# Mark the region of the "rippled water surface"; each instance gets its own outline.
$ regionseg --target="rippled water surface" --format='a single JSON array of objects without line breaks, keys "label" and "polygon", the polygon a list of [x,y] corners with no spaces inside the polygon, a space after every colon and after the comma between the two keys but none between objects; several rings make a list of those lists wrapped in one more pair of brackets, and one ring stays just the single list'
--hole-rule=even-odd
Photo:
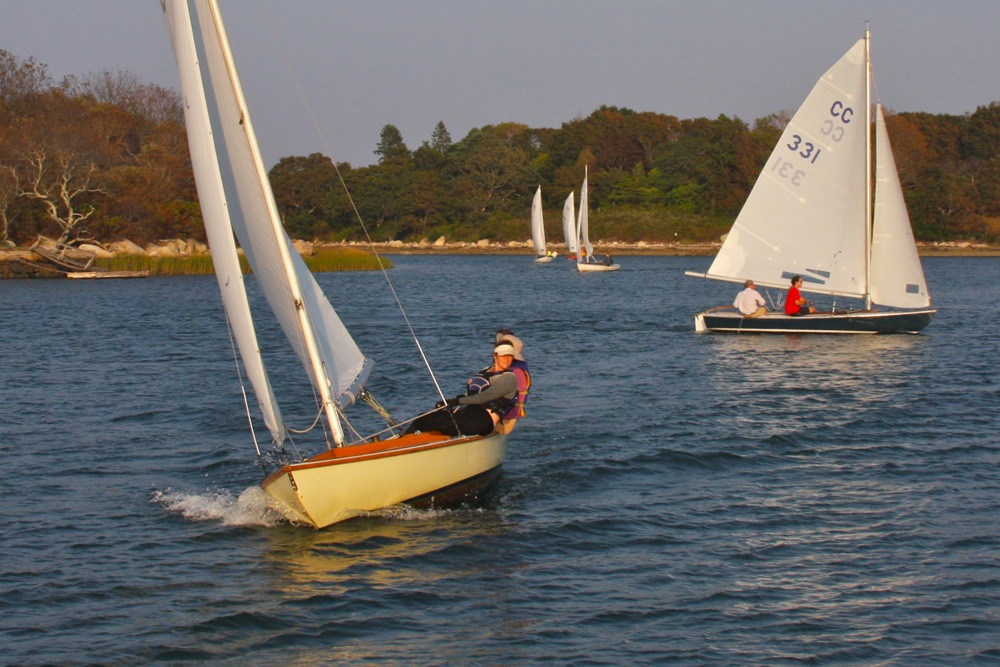
[{"label": "rippled water surface", "polygon": [[[3,343],[0,347],[0,447],[5,469],[0,530],[0,664],[436,665],[641,664],[785,665],[808,664],[995,664],[1000,661],[1000,447],[997,436],[1000,258],[928,258],[924,265],[939,314],[922,335],[873,337],[694,335],[692,313],[731,300],[736,287],[687,277],[682,272],[707,268],[710,258],[623,257],[618,273],[578,275],[566,262],[534,267],[528,257],[399,257],[390,275],[445,393],[457,393],[467,376],[488,363],[492,330],[509,325],[524,339],[534,381],[527,418],[512,436],[500,488],[481,507],[450,511],[391,510],[316,532],[287,524],[267,508],[214,278],[195,277],[118,281],[8,281],[0,284]],[[379,274],[324,274],[318,278],[364,351],[377,360],[373,388],[392,411],[410,415],[436,399]],[[280,360],[272,365],[280,391],[293,382]]]}]

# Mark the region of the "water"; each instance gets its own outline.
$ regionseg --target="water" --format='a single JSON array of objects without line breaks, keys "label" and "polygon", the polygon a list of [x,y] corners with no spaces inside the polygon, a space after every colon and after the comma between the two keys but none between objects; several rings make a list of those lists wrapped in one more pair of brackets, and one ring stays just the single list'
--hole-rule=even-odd
[{"label": "water", "polygon": [[[10,281],[0,284],[3,343],[0,347],[0,448],[5,466],[0,531],[0,664],[437,665],[829,664],[888,665],[996,664],[1000,659],[1000,465],[996,428],[1000,258],[928,258],[924,265],[939,314],[921,336],[849,337],[695,335],[691,313],[730,300],[737,287],[684,277],[683,270],[705,270],[710,258],[624,257],[618,273],[578,275],[565,263],[533,267],[528,257],[397,257],[391,275],[446,394],[488,362],[492,330],[509,325],[524,339],[534,381],[527,418],[514,434],[499,489],[482,507],[450,511],[389,511],[316,532],[277,519],[255,486],[262,477],[250,440],[214,278],[191,277],[120,281]],[[403,415],[433,403],[433,391],[377,274],[326,274],[319,278],[363,349],[377,360],[374,390],[389,407]]]}]

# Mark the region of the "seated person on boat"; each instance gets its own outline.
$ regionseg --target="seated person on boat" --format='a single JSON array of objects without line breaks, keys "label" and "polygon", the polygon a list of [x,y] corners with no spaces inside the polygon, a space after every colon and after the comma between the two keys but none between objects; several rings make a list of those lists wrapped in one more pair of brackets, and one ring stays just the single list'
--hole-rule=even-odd
[{"label": "seated person on boat", "polygon": [[756,318],[762,316],[768,312],[763,298],[755,288],[754,280],[747,279],[744,284],[745,289],[739,292],[734,300],[733,304],[746,318]]},{"label": "seated person on boat", "polygon": [[801,276],[796,275],[791,278],[791,286],[788,291],[785,303],[785,311],[787,315],[800,316],[816,312],[816,310],[806,298],[801,297],[800,290],[803,280]]},{"label": "seated person on boat", "polygon": [[518,376],[510,369],[515,360],[514,346],[508,342],[502,342],[494,347],[494,364],[467,381],[467,393],[447,399],[434,411],[414,419],[406,433],[437,431],[451,436],[464,435],[487,435],[497,430],[509,431],[503,427],[503,421],[508,415],[515,420],[514,414],[521,411],[518,393]]}]

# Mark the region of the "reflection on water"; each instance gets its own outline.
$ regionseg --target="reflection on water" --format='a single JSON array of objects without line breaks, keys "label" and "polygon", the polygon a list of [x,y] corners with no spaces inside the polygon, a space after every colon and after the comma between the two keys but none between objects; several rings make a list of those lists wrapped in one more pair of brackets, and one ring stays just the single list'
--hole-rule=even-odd
[{"label": "reflection on water", "polygon": [[[482,551],[494,537],[504,536],[509,528],[500,514],[490,510],[417,510],[402,505],[344,522],[331,531],[316,531],[293,528],[267,531],[268,547],[263,558],[273,565],[272,571],[280,573],[276,584],[288,595],[309,597],[321,590],[327,594],[345,593],[363,581],[371,587],[419,588],[440,578],[453,579],[464,575],[453,567],[457,563],[477,560],[459,557],[464,550]],[[429,567],[438,557],[449,564],[446,568]]]},{"label": "reflection on water", "polygon": [[739,429],[764,428],[767,436],[805,428],[826,428],[856,421],[866,412],[897,404],[909,405],[920,393],[913,390],[911,377],[926,381],[930,339],[925,336],[908,336],[708,335],[704,357],[705,379],[720,396],[721,418],[734,420]]}]

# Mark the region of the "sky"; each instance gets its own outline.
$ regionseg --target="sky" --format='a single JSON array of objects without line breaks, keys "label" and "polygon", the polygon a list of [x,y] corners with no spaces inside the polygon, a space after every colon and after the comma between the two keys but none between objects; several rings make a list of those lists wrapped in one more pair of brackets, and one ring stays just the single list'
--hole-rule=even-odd
[{"label": "sky", "polygon": [[[553,129],[606,105],[689,118],[735,116],[749,123],[770,113],[795,110],[821,75],[871,26],[875,93],[888,110],[964,114],[1000,99],[1000,2],[991,0],[219,0],[266,164],[273,165],[282,157],[319,152],[356,167],[374,163],[380,132],[387,123],[397,127],[411,150],[428,140],[440,120],[456,142],[473,129],[506,121]],[[0,0],[0,50],[46,64],[53,79],[126,69],[145,82],[179,90],[176,66],[158,0]]]}]

